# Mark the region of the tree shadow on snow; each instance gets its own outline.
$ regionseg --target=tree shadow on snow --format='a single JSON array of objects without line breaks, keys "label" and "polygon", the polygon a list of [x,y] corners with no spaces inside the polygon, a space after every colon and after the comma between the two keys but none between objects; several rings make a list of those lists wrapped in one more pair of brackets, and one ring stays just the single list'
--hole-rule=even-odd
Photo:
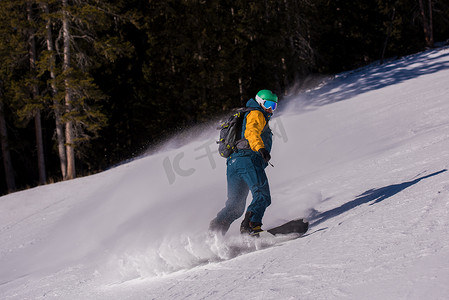
[{"label": "tree shadow on snow", "polygon": [[417,54],[404,57],[398,60],[391,61],[384,64],[372,64],[353,71],[343,73],[338,75],[319,88],[310,90],[304,93],[301,97],[302,101],[294,104],[301,108],[304,106],[321,106],[349,99],[361,94],[393,85],[424,75],[435,73],[439,71],[449,69],[449,61],[444,61],[445,57],[449,56],[449,51],[444,51],[440,48],[430,50]]},{"label": "tree shadow on snow", "polygon": [[376,189],[370,189],[359,195],[353,200],[342,205],[341,206],[322,213],[318,213],[312,217],[310,221],[312,222],[314,226],[315,226],[327,220],[342,214],[356,207],[366,203],[373,202],[368,205],[373,205],[385,200],[397,194],[407,188],[419,182],[424,179],[438,175],[447,171],[447,168],[439,171],[413,180]]}]

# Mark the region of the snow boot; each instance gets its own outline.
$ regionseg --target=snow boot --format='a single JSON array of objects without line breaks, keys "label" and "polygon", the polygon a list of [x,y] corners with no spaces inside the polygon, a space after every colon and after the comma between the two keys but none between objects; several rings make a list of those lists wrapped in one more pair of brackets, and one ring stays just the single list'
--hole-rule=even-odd
[{"label": "snow boot", "polygon": [[260,223],[254,223],[250,222],[250,226],[249,235],[255,237],[259,237],[259,233],[264,231],[263,230],[261,227],[262,224]]},{"label": "snow boot", "polygon": [[250,217],[252,216],[252,212],[248,212],[250,211],[246,212],[245,216],[242,222],[241,221],[240,229],[240,233],[243,234],[249,234],[250,230]]},{"label": "snow boot", "polygon": [[228,230],[230,226],[230,224],[225,223],[217,221],[217,219],[214,219],[210,222],[209,227],[209,231],[213,233],[219,233],[224,236]]},{"label": "snow boot", "polygon": [[254,223],[250,221],[250,219],[253,214],[252,212],[248,211],[245,215],[244,219],[241,224],[240,229],[240,233],[243,234],[247,234],[251,236],[259,237],[259,233],[263,231],[261,227],[262,223]]}]

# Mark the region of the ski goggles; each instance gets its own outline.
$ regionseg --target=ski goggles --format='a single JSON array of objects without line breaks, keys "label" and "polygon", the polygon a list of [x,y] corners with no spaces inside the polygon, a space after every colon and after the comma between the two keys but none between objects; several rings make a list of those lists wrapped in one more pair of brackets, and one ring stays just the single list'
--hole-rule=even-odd
[{"label": "ski goggles", "polygon": [[276,110],[277,106],[277,102],[271,101],[269,100],[265,100],[262,105],[266,109],[270,109],[270,108],[274,111]]}]

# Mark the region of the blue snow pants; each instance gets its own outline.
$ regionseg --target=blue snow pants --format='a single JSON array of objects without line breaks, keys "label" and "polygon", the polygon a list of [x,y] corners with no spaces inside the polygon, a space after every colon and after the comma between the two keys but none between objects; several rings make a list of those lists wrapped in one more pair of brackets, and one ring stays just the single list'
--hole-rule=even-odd
[{"label": "blue snow pants", "polygon": [[267,164],[260,155],[254,153],[246,155],[241,155],[231,156],[227,161],[227,194],[228,198],[223,209],[217,215],[217,221],[226,224],[230,224],[237,219],[242,216],[245,210],[246,200],[250,189],[252,194],[252,201],[246,210],[253,213],[250,221],[254,223],[262,223],[262,218],[266,209],[271,203],[270,191],[267,177],[265,171]]}]

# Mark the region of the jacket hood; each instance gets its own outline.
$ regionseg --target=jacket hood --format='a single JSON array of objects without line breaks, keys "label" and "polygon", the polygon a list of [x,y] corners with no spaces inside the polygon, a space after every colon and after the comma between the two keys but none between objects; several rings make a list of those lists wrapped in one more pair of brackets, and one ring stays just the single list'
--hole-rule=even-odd
[{"label": "jacket hood", "polygon": [[271,118],[272,114],[266,112],[259,104],[255,99],[251,98],[251,99],[247,101],[246,106],[247,107],[251,108],[255,108],[263,113],[268,120]]}]

